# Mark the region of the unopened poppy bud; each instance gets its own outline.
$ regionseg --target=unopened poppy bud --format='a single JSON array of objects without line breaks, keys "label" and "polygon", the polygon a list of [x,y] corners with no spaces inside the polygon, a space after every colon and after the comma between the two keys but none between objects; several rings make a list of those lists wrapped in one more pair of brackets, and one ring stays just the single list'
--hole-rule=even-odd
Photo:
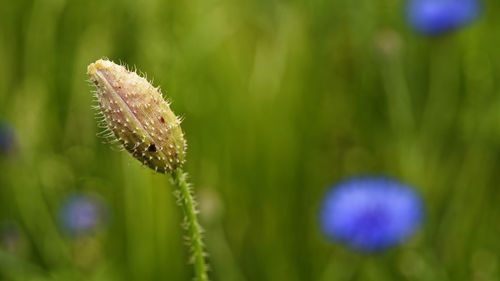
[{"label": "unopened poppy bud", "polygon": [[181,166],[184,161],[186,145],[180,125],[180,121],[170,108],[168,103],[164,100],[158,88],[153,87],[146,79],[128,70],[124,67],[107,60],[99,60],[88,66],[88,74],[97,87],[96,95],[99,108],[103,115],[107,126],[114,136],[123,146],[128,151],[138,160],[158,172],[169,173]]}]

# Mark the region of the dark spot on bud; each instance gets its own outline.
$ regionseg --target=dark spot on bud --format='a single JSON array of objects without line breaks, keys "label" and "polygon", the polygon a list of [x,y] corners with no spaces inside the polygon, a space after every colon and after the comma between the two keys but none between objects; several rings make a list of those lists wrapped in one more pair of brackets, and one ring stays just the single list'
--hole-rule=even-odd
[{"label": "dark spot on bud", "polygon": [[160,117],[160,121],[161,123],[165,123],[165,121],[163,117]]},{"label": "dark spot on bud", "polygon": [[151,152],[156,152],[157,150],[155,144],[150,144],[148,148],[148,151]]}]

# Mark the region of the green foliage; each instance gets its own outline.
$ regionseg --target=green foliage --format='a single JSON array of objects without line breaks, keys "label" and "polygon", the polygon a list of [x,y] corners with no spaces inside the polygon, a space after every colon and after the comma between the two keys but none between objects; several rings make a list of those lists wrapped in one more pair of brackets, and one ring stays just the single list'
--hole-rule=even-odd
[{"label": "green foliage", "polygon": [[[413,34],[406,26],[401,12],[403,1],[388,0],[236,1],[172,1],[23,0],[4,2],[0,11],[0,117],[14,125],[19,143],[15,154],[0,158],[0,221],[16,221],[21,231],[21,246],[0,251],[0,275],[3,280],[189,280],[193,275],[179,222],[182,216],[167,177],[155,174],[125,153],[117,153],[99,139],[85,67],[102,56],[140,68],[171,98],[173,111],[184,117],[183,128],[188,143],[185,170],[189,171],[199,203],[213,281],[380,280],[499,280],[500,227],[499,182],[500,136],[500,92],[497,84],[500,66],[499,1],[485,1],[483,18],[473,26],[441,38],[429,39]],[[427,203],[426,223],[420,233],[406,245],[376,256],[360,255],[328,242],[318,231],[316,219],[319,201],[325,189],[340,178],[361,173],[385,173],[418,187]],[[94,236],[74,239],[65,236],[58,224],[58,208],[61,200],[74,191],[97,192],[110,206],[109,226]]]}]

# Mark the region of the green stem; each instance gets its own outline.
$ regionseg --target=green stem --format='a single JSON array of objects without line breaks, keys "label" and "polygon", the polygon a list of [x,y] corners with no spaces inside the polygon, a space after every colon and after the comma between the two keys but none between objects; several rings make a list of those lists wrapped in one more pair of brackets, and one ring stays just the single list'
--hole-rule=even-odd
[{"label": "green stem", "polygon": [[201,227],[197,220],[196,213],[197,213],[194,200],[191,193],[189,185],[186,180],[186,174],[179,168],[172,173],[173,181],[178,190],[178,196],[179,202],[183,210],[185,218],[185,222],[189,237],[190,246],[192,254],[192,260],[194,265],[195,277],[195,281],[208,281],[207,269],[204,257],[203,244],[201,240]]}]

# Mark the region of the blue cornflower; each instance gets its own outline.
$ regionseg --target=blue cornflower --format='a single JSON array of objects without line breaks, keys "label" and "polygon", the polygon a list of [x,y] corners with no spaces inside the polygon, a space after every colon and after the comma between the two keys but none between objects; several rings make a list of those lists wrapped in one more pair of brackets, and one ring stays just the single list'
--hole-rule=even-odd
[{"label": "blue cornflower", "polygon": [[74,194],[63,202],[60,208],[59,217],[60,215],[60,221],[63,228],[68,234],[75,236],[92,233],[99,227],[102,222],[104,216],[102,202],[95,197],[85,194]]},{"label": "blue cornflower", "polygon": [[13,152],[15,148],[16,140],[14,130],[11,125],[5,122],[0,122],[0,154],[8,154]]},{"label": "blue cornflower", "polygon": [[342,242],[355,249],[367,252],[371,252],[384,249],[400,243],[413,234],[421,223],[423,216],[423,207],[419,195],[411,188],[394,180],[382,177],[364,177],[349,179],[341,182],[327,192],[320,213],[320,219],[321,229],[325,235],[334,240]]},{"label": "blue cornflower", "polygon": [[468,24],[477,18],[480,13],[480,5],[479,0],[408,0],[407,9],[407,15],[409,23],[415,30],[423,34],[434,36],[439,35],[448,31],[454,30]]}]

